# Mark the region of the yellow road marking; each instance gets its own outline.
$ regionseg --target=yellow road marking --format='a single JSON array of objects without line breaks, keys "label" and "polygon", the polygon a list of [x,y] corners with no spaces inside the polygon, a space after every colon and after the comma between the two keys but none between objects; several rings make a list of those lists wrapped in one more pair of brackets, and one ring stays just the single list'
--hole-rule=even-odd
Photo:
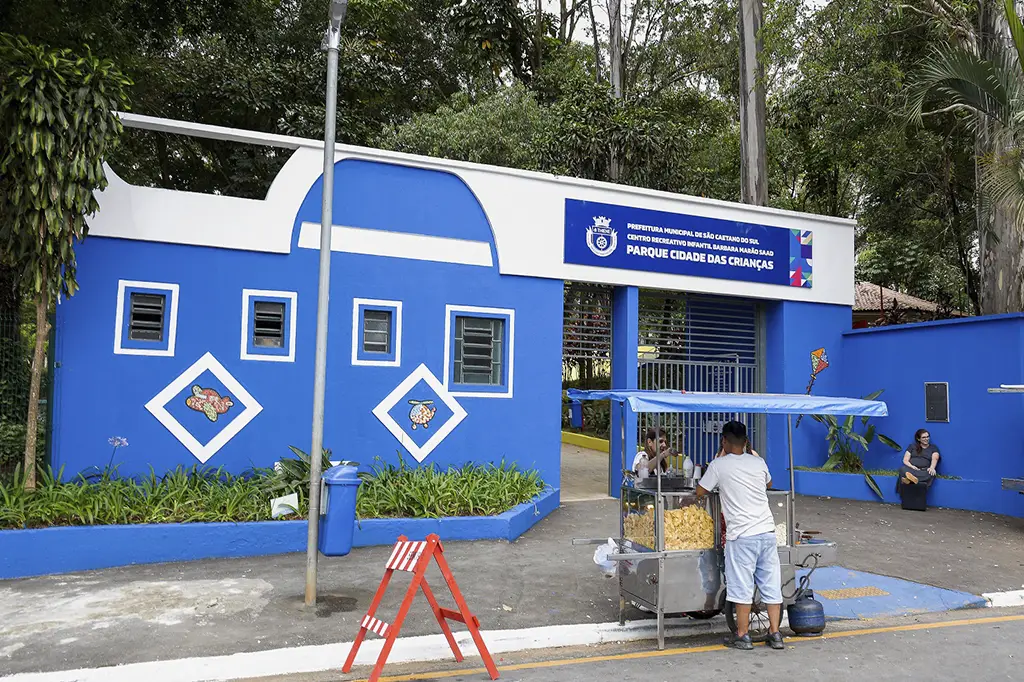
[{"label": "yellow road marking", "polygon": [[[587,657],[583,657],[498,666],[499,673],[593,663],[665,657],[722,650],[726,647],[722,644],[679,648]],[[799,643],[894,632],[902,632],[946,628],[975,624],[989,624],[1024,620],[1024,615],[1013,615],[928,623],[870,628],[837,632],[812,638],[787,638],[787,644]],[[484,667],[450,670],[393,676],[381,676],[378,682],[416,682],[422,680],[442,679],[451,677],[475,675],[488,672]],[[367,677],[354,682],[368,682]]]}]

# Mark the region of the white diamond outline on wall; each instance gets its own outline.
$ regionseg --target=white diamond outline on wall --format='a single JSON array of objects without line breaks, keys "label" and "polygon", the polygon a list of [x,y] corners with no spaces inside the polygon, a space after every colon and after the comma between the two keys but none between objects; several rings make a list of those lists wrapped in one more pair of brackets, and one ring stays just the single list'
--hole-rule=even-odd
[{"label": "white diamond outline on wall", "polygon": [[[208,461],[258,415],[263,409],[259,403],[241,384],[210,352],[206,353],[151,399],[144,407],[195,457],[204,464]],[[224,386],[237,403],[241,404],[244,408],[237,416],[205,445],[201,444],[176,418],[167,411],[165,406],[206,371],[210,371]]]},{"label": "white diamond outline on wall", "polygon": [[[420,463],[466,418],[467,412],[425,365],[422,363],[388,394],[372,411],[375,416],[411,455]],[[445,404],[454,414],[444,422],[422,446],[418,446],[407,433],[389,413],[408,393],[419,381],[424,381],[434,392],[439,400]]]}]

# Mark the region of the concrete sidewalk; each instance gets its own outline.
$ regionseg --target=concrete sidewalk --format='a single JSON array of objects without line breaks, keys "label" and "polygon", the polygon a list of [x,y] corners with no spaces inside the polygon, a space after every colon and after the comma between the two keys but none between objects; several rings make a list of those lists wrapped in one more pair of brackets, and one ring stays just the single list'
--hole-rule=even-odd
[{"label": "concrete sidewalk", "polygon": [[[131,567],[68,575],[0,582],[0,672],[7,673],[99,667],[127,663],[211,656],[350,641],[378,584],[390,547],[356,549],[348,557],[321,560],[319,608],[315,614],[303,609],[304,554]],[[593,547],[571,547],[573,537],[606,537],[617,532],[617,501],[608,499],[566,504],[516,542],[450,543],[445,550],[454,574],[484,630],[507,630],[566,624],[607,623],[618,620],[616,582],[603,578],[592,561]],[[800,524],[840,543],[840,564],[849,569],[908,580],[973,595],[1021,588],[1024,559],[1024,521],[983,514],[932,509],[926,513],[906,512],[893,506],[799,497],[797,507]],[[402,631],[402,637],[437,634],[437,626],[422,597],[417,599]],[[381,609],[384,619],[392,617],[409,581],[397,577]],[[439,574],[429,576],[443,605],[452,603]],[[965,602],[961,594],[949,604]],[[870,576],[865,584],[880,582]]]}]

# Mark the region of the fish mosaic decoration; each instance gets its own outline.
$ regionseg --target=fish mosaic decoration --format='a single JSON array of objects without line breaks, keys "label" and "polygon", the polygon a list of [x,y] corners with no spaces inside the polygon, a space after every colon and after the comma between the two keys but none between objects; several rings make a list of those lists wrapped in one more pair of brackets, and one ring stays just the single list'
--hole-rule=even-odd
[{"label": "fish mosaic decoration", "polygon": [[219,416],[225,414],[234,404],[229,395],[222,396],[214,389],[209,388],[205,389],[198,385],[194,385],[190,388],[193,394],[186,399],[186,405],[193,410],[204,413],[210,422],[216,422]]}]

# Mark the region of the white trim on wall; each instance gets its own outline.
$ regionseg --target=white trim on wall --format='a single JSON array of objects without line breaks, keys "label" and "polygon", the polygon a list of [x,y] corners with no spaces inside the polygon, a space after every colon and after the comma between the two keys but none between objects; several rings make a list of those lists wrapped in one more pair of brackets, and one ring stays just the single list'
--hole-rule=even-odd
[{"label": "white trim on wall", "polygon": [[[424,364],[420,364],[414,371],[388,394],[372,411],[385,427],[418,462],[422,462],[467,416],[466,411],[443,386]],[[422,379],[435,393],[440,400],[452,411],[452,415],[440,428],[439,427],[421,448],[412,439],[391,416],[388,412]]]},{"label": "white trim on wall", "polygon": [[[206,352],[201,358],[183,372],[148,402],[145,407],[158,421],[202,463],[206,463],[212,457],[262,411],[262,407],[210,352]],[[233,400],[243,408],[242,412],[204,446],[167,411],[166,404],[208,369],[228,390]]]},{"label": "white trim on wall", "polygon": [[[402,301],[396,300],[371,299],[363,298],[353,298],[353,316],[351,361],[353,366],[366,366],[397,367],[401,366],[402,336],[402,315],[403,305]],[[359,333],[360,325],[360,306],[376,306],[392,308],[395,310],[394,331],[395,356],[394,360],[362,360],[358,357],[362,340]]]},{"label": "white trim on wall", "polygon": [[[353,227],[334,226],[338,250],[396,257],[496,265],[500,274],[774,300],[797,301],[851,306],[854,301],[854,221],[701,198],[601,182],[341,145],[334,153],[335,162],[352,159],[449,173],[458,177],[475,196],[494,236],[473,241],[436,242],[424,249],[413,246],[422,236]],[[313,186],[323,174],[323,146],[321,141],[261,134],[256,132],[125,114],[126,124],[153,130],[174,130],[181,134],[287,147],[295,150],[274,180],[263,201],[130,185],[107,167],[108,187],[96,194],[101,209],[89,219],[90,237],[108,237],[274,253],[292,253],[296,226],[304,248],[318,247],[319,224],[311,231],[295,225],[296,212]],[[569,198],[628,207],[814,232],[814,268],[812,288],[564,263],[565,200]]]},{"label": "white trim on wall", "polygon": [[[242,289],[242,296],[241,339],[240,359],[245,360],[277,362],[294,362],[296,349],[297,309],[297,292],[253,289]],[[257,354],[248,354],[249,322],[249,302],[252,297],[276,299],[286,299],[290,301],[289,340],[289,351],[287,355]]]},{"label": "white trim on wall", "polygon": [[[445,332],[444,345],[443,386],[452,396],[459,397],[490,398],[513,398],[515,321],[515,310],[508,308],[498,308],[447,304],[445,310]],[[503,392],[489,392],[451,391],[449,385],[452,333],[451,327],[452,313],[503,315],[508,315],[507,346],[508,350],[507,379],[507,390]]]},{"label": "white trim on wall", "polygon": [[[116,301],[115,333],[114,342],[114,354],[124,355],[173,357],[175,352],[179,290],[179,284],[128,280],[119,280]],[[122,338],[124,319],[125,292],[128,287],[133,288],[166,291],[170,293],[170,303],[167,311],[168,317],[168,344],[167,349],[122,348]]]},{"label": "white trim on wall", "polygon": [[[409,233],[332,225],[331,252],[338,252],[487,267],[492,267],[493,263],[490,244],[486,242]],[[319,249],[321,225],[317,223],[302,222],[297,246],[306,249]]]}]

